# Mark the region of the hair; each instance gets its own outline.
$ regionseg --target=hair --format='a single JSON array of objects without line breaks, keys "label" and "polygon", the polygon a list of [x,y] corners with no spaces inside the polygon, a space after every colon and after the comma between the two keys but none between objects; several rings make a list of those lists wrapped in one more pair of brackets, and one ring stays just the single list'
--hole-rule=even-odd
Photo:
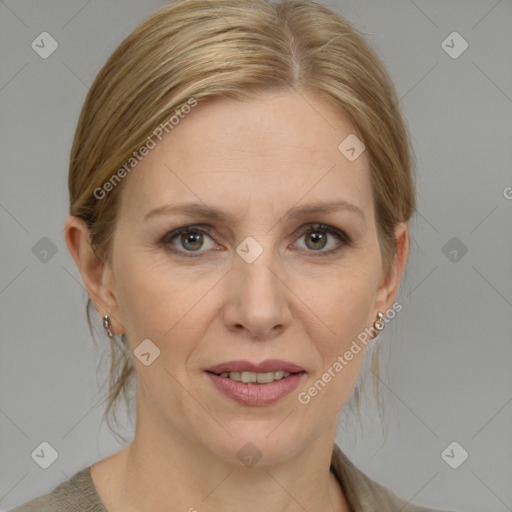
[{"label": "hair", "polygon": [[[391,266],[395,252],[395,228],[399,222],[408,222],[415,210],[415,195],[411,165],[411,149],[395,88],[378,56],[355,28],[341,16],[324,6],[307,0],[259,0],[187,0],[171,2],[144,21],[120,44],[99,72],[88,93],[81,112],[70,156],[69,179],[70,214],[83,219],[89,228],[91,246],[98,257],[108,260],[123,181],[112,182],[124,164],[177,112],[192,99],[199,105],[214,98],[257,99],[263,92],[284,91],[312,94],[328,99],[333,110],[350,122],[357,137],[363,141],[369,161],[378,237],[384,272]],[[128,404],[127,390],[135,372],[126,338],[122,334],[121,342],[111,343],[108,401],[104,419],[112,412],[116,418],[116,402],[123,396]],[[372,354],[372,367],[375,395],[378,403],[378,351],[376,346]],[[108,193],[99,200],[96,190],[111,182]],[[92,333],[89,298],[86,309],[88,322]],[[354,399],[359,406],[359,390],[356,384]]]}]

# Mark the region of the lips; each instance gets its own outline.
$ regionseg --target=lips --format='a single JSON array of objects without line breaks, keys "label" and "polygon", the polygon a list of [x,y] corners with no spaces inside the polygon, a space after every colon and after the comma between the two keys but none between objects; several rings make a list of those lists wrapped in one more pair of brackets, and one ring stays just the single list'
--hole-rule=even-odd
[{"label": "lips", "polygon": [[269,359],[259,363],[254,363],[242,360],[225,362],[212,366],[205,370],[205,374],[218,390],[227,397],[245,406],[267,406],[275,403],[292,393],[306,376],[305,370],[297,364],[277,359]]},{"label": "lips", "polygon": [[215,365],[206,369],[205,371],[219,375],[223,373],[239,372],[264,373],[282,371],[292,374],[303,372],[306,371],[300,366],[291,362],[275,359],[270,359],[259,363],[253,363],[248,361],[242,360],[231,361]]}]

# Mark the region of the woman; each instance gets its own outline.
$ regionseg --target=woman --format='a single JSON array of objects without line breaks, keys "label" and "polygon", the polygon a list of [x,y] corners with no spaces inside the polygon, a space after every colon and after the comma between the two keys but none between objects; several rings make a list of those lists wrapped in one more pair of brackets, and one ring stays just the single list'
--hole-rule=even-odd
[{"label": "woman", "polygon": [[84,104],[71,153],[69,177],[70,215],[65,227],[66,242],[112,345],[114,363],[107,411],[111,410],[136,376],[136,431],[133,441],[113,455],[82,470],[51,492],[15,509],[19,512],[36,510],[153,511],[271,510],[276,511],[427,511],[406,502],[359,471],[334,443],[338,415],[355,389],[366,351],[398,306],[396,299],[409,248],[408,223],[415,205],[408,140],[393,85],[376,55],[344,19],[323,6],[300,0],[277,4],[248,0],[188,1],[169,4],[140,25],[116,50],[97,77]]}]

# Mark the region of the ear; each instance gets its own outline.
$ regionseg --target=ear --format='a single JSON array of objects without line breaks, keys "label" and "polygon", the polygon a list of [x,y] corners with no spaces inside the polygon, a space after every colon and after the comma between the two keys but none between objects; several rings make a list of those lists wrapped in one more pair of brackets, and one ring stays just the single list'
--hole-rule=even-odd
[{"label": "ear", "polygon": [[385,275],[384,274],[376,294],[375,307],[375,316],[379,311],[385,314],[393,305],[396,300],[398,293],[403,272],[407,262],[409,251],[409,232],[407,223],[399,223],[395,229],[395,255],[393,261]]},{"label": "ear", "polygon": [[84,285],[93,304],[100,316],[109,315],[111,322],[111,331],[115,334],[122,334],[124,329],[120,320],[118,305],[112,284],[112,276],[111,267],[107,261],[95,255],[91,247],[89,230],[84,220],[74,216],[69,216],[65,224],[65,238],[68,249],[81,275]]}]

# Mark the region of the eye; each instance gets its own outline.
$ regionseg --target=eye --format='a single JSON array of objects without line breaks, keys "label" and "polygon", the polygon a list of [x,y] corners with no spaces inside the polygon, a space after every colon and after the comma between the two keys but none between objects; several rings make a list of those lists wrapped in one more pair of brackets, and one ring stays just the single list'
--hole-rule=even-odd
[{"label": "eye", "polygon": [[[208,233],[212,232],[210,227],[187,226],[172,231],[165,235],[161,241],[165,245],[169,247],[173,252],[177,252],[184,255],[193,257],[197,255],[186,253],[201,253],[206,251],[215,247],[215,243]],[[205,249],[205,251],[201,251],[201,249]]]},{"label": "eye", "polygon": [[314,256],[320,256],[329,255],[337,252],[343,248],[343,247],[351,244],[351,240],[346,233],[333,227],[319,224],[312,224],[308,226],[306,231],[302,233],[298,240],[304,240],[304,243],[301,248],[308,250],[308,252],[319,252]]},{"label": "eye", "polygon": [[[161,243],[171,251],[180,255],[187,257],[197,257],[212,249],[214,250],[219,249],[219,245],[213,240],[211,236],[213,228],[209,226],[200,226],[194,225],[179,228],[169,232],[161,239]],[[313,256],[325,256],[334,254],[341,250],[346,246],[351,246],[351,240],[346,233],[334,227],[320,224],[309,224],[299,237],[298,241],[304,240],[304,244],[299,244],[299,248],[305,250],[310,253],[319,253]]]}]

